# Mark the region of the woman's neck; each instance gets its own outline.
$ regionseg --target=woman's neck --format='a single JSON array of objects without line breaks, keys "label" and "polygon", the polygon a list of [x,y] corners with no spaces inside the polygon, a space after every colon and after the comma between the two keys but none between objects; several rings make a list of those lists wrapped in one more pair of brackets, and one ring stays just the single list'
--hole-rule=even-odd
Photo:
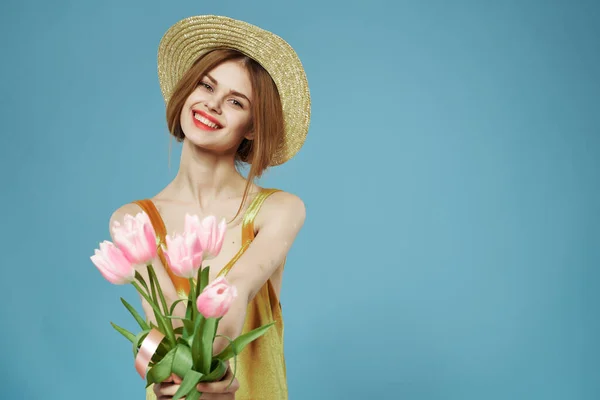
[{"label": "woman's neck", "polygon": [[204,151],[184,139],[182,150],[180,165],[176,176],[167,188],[170,197],[176,197],[178,202],[194,203],[204,209],[210,208],[211,203],[242,196],[247,180],[236,170],[233,156],[219,155]]}]

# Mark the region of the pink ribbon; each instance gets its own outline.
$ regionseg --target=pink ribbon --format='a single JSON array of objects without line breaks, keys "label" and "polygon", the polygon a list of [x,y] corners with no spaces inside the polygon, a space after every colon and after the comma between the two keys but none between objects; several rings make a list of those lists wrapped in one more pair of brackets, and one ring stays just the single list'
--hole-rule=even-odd
[{"label": "pink ribbon", "polygon": [[155,353],[159,345],[165,336],[160,332],[153,327],[142,342],[139,350],[137,355],[135,359],[135,367],[137,371],[144,380],[146,377],[146,373],[152,357]]}]

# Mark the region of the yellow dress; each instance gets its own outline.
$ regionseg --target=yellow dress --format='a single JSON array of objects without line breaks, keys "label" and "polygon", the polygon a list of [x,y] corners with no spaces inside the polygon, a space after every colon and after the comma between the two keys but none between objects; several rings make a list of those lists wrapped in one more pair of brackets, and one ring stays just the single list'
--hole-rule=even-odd
[{"label": "yellow dress", "polygon": [[[247,312],[242,334],[266,324],[275,321],[275,325],[265,334],[248,345],[237,358],[236,376],[240,384],[240,388],[236,393],[235,400],[288,400],[288,394],[284,353],[284,326],[281,307],[270,279],[262,287],[247,307]],[[219,275],[226,275],[254,239],[254,220],[264,200],[278,189],[262,189],[248,207],[244,215],[242,225],[242,245],[239,251],[227,265],[220,271]],[[150,199],[135,201],[149,215],[157,235],[164,241],[166,230],[164,223],[158,211]],[[159,256],[174,284],[180,296],[187,296],[189,292],[189,283],[187,279],[175,276],[169,268],[163,253],[159,250]],[[156,400],[152,386],[148,386],[146,393],[146,400]]]}]

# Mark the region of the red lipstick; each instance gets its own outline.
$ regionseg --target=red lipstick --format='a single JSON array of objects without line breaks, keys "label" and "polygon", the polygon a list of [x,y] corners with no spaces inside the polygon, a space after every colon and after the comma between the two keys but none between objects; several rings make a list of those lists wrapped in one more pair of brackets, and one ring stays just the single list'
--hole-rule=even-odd
[{"label": "red lipstick", "polygon": [[[214,117],[211,116],[205,112],[204,112],[200,110],[192,110],[192,116],[194,124],[198,127],[204,130],[213,131],[221,128],[222,127],[218,120]],[[197,119],[196,118],[194,114],[197,114],[205,119],[209,121],[217,126],[217,128],[212,127],[205,124]]]}]

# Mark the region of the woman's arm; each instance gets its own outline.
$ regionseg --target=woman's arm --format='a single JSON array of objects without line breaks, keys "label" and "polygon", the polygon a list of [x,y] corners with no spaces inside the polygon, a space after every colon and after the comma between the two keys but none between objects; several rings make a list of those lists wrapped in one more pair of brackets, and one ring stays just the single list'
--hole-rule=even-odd
[{"label": "woman's arm", "polygon": [[[218,334],[233,338],[238,337],[242,332],[248,304],[266,282],[283,263],[289,250],[305,220],[305,206],[300,198],[292,194],[284,192],[276,192],[267,198],[255,220],[256,237],[228,274],[227,279],[229,283],[236,286],[238,295],[228,312],[219,323]],[[214,344],[214,354],[218,353],[230,343],[225,338],[216,338]]]},{"label": "woman's arm", "polygon": [[[227,280],[237,288],[238,295],[227,313],[219,323],[218,334],[233,338],[237,337],[241,334],[245,319],[247,306],[261,288],[283,262],[289,250],[305,220],[305,206],[300,198],[292,194],[284,192],[276,192],[269,196],[263,205],[254,222],[254,226],[258,233],[251,244],[227,275]],[[168,304],[172,304],[178,297],[176,290],[164,268],[155,264],[155,270]],[[115,220],[122,223],[125,214],[134,215],[142,211],[140,207],[133,203],[124,205],[115,211],[110,218],[109,229],[112,238],[112,226]],[[140,295],[141,304],[148,321],[156,324],[153,310],[144,298]],[[216,338],[214,344],[214,354],[218,353],[230,343],[225,338]],[[185,315],[185,306],[183,302],[176,306],[175,315]],[[148,283],[149,277],[145,268],[141,268],[137,270]],[[173,320],[175,328],[181,325],[179,320]]]}]

